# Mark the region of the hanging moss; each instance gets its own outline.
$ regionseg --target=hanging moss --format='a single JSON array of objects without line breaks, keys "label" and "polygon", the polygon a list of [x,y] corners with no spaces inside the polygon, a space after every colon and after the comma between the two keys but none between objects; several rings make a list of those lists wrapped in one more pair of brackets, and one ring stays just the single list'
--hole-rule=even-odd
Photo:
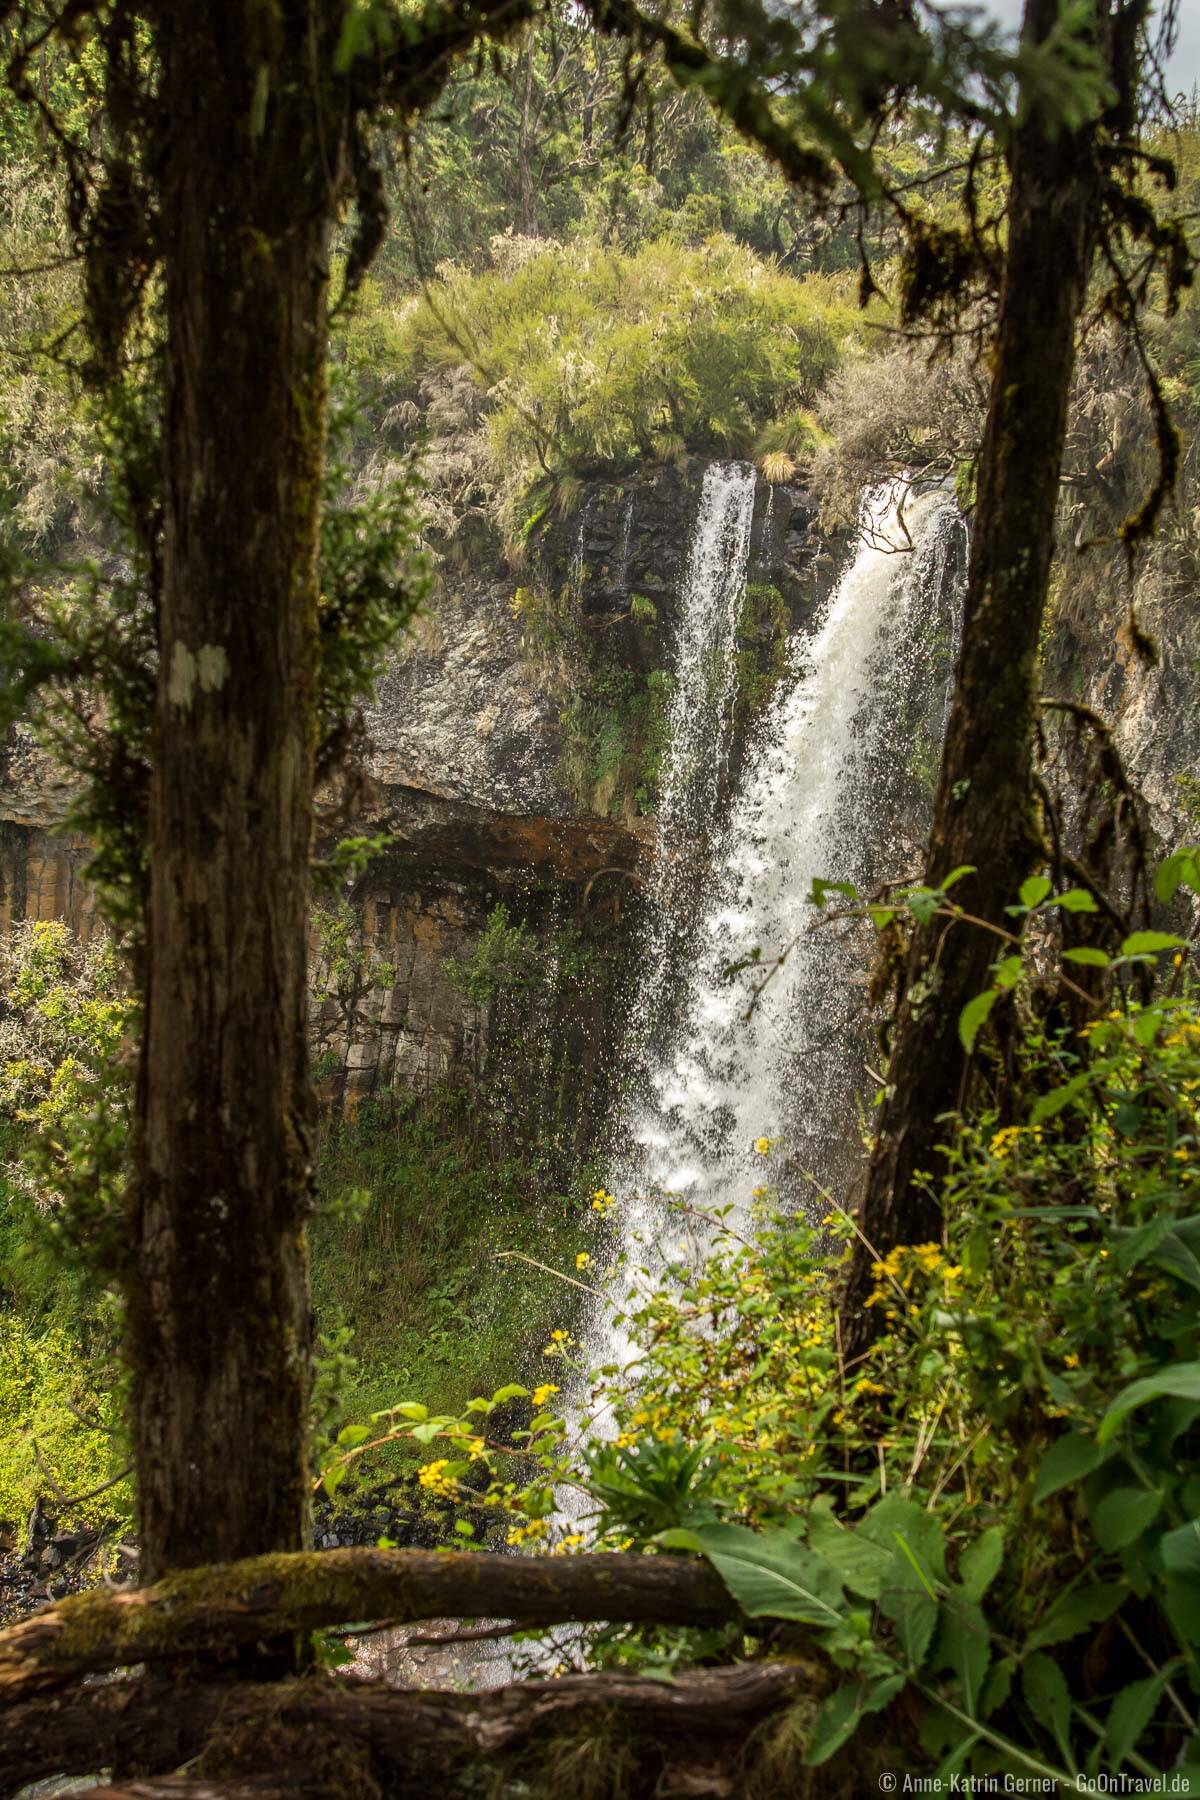
[{"label": "hanging moss", "polygon": [[769,705],[779,681],[788,671],[787,647],[790,623],[786,602],[775,584],[750,582],[746,588],[737,628],[735,657],[736,667],[735,732],[742,733],[751,727]]}]

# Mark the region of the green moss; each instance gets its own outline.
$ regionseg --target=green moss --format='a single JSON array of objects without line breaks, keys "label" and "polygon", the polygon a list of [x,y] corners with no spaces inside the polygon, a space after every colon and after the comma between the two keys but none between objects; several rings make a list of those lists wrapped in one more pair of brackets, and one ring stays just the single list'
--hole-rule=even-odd
[{"label": "green moss", "polygon": [[738,622],[735,653],[736,677],[735,727],[746,729],[764,712],[788,666],[787,649],[790,623],[786,602],[775,584],[748,582]]},{"label": "green moss", "polygon": [[667,670],[623,668],[601,659],[585,670],[578,686],[570,690],[559,711],[566,745],[558,773],[579,804],[603,816],[631,820],[654,812],[662,763],[669,740],[669,708],[674,679]]}]

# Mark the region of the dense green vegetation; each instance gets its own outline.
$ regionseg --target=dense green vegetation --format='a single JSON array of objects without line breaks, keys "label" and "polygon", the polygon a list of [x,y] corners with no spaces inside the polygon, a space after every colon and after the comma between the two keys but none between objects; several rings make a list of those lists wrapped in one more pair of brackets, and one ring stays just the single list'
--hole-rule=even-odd
[{"label": "dense green vegetation", "polygon": [[585,1240],[582,1178],[557,1194],[536,1158],[527,1154],[491,1162],[464,1128],[462,1100],[448,1095],[434,1105],[364,1103],[354,1121],[326,1126],[321,1147],[322,1210],[312,1231],[313,1298],[326,1339],[336,1340],[341,1327],[353,1332],[345,1345],[353,1362],[337,1400],[336,1424],[387,1407],[400,1392],[427,1392],[439,1410],[459,1410],[480,1386],[496,1387],[514,1371],[514,1348],[520,1377],[532,1378],[541,1346],[551,1331],[573,1323],[572,1291],[521,1258],[572,1259]]},{"label": "dense green vegetation", "polygon": [[[1200,1405],[1198,1324],[1200,1008],[1181,936],[1141,930],[1102,950],[1092,896],[1036,876],[1025,885],[996,964],[996,986],[965,1009],[960,1030],[973,1041],[998,1001],[1010,1012],[1018,1046],[992,1070],[992,1099],[945,1127],[953,1149],[943,1239],[895,1249],[873,1267],[883,1328],[867,1357],[848,1367],[837,1323],[838,1247],[853,1244],[855,1220],[828,1194],[821,1227],[773,1215],[772,1145],[764,1138],[757,1242],[727,1233],[700,1274],[633,1303],[639,1361],[589,1373],[615,1412],[616,1436],[568,1446],[557,1394],[588,1371],[569,1335],[552,1335],[545,1351],[558,1382],[540,1386],[520,1456],[543,1464],[532,1484],[513,1486],[511,1456],[487,1422],[511,1387],[455,1417],[422,1402],[394,1408],[380,1424],[435,1451],[421,1479],[444,1499],[510,1519],[509,1541],[572,1548],[582,1540],[554,1498],[564,1480],[588,1495],[600,1543],[703,1552],[752,1617],[791,1620],[815,1631],[843,1675],[838,1689],[800,1733],[805,1763],[822,1764],[907,1686],[919,1700],[920,1731],[906,1751],[943,1776],[1037,1773],[1074,1792],[1080,1779],[1174,1768],[1188,1793],[1200,1779],[1195,1725],[1178,1684],[1192,1689],[1200,1632],[1195,1441]],[[604,1631],[593,1653],[620,1666],[670,1666],[717,1645],[689,1636]],[[919,887],[870,912],[878,931],[929,910],[960,928],[964,916],[950,894]],[[1048,1003],[1033,946],[1058,917],[1067,919],[1059,995]],[[1200,889],[1200,852],[1181,850],[1158,873],[1159,900]],[[481,1496],[479,1465],[493,1477]]]},{"label": "dense green vegetation", "polygon": [[[532,1377],[544,1338],[574,1321],[574,1293],[535,1263],[574,1254],[595,1236],[585,1195],[593,1179],[560,1122],[526,1106],[532,1067],[515,1034],[508,1050],[515,1063],[480,1094],[445,1091],[421,1104],[401,1097],[366,1102],[322,1128],[319,1210],[312,1227],[313,1295],[323,1347],[315,1429],[319,1440],[347,1417],[388,1405],[398,1391],[427,1391],[441,1408],[460,1408],[480,1384],[497,1383],[515,1367]],[[129,1127],[121,1054],[134,1019],[111,943],[104,935],[83,944],[60,922],[19,924],[5,940],[0,993],[0,1285],[0,1533],[22,1529],[39,1495],[53,1505],[103,1486],[127,1461],[120,1421],[119,1313],[103,1282],[102,1236],[110,1228],[117,1200],[96,1148],[123,1139]],[[480,1006],[524,998],[541,983],[545,963],[527,933],[499,907],[468,964],[451,972]],[[62,1508],[67,1520],[131,1523],[132,1495],[126,1482],[83,1505]],[[333,914],[323,966],[329,982],[353,956]]]}]

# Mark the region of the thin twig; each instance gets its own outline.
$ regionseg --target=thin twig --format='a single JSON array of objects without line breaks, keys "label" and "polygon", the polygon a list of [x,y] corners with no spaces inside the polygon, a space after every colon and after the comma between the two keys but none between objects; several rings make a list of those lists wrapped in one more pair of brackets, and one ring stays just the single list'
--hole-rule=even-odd
[{"label": "thin twig", "polygon": [[603,1297],[598,1290],[567,1275],[540,1261],[520,1252],[509,1250],[495,1253],[494,1260],[516,1259],[555,1277],[561,1281],[597,1298]]}]

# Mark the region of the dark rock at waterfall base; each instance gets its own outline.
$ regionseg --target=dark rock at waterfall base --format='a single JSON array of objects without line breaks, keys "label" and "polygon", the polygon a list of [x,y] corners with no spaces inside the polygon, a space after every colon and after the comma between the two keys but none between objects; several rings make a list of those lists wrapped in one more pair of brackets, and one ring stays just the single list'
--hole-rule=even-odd
[{"label": "dark rock at waterfall base", "polygon": [[129,1543],[120,1541],[117,1523],[70,1527],[60,1524],[54,1508],[39,1499],[33,1510],[22,1540],[0,1550],[0,1625],[11,1623],[48,1604],[106,1581],[116,1585],[130,1585],[136,1578],[136,1549]]}]

